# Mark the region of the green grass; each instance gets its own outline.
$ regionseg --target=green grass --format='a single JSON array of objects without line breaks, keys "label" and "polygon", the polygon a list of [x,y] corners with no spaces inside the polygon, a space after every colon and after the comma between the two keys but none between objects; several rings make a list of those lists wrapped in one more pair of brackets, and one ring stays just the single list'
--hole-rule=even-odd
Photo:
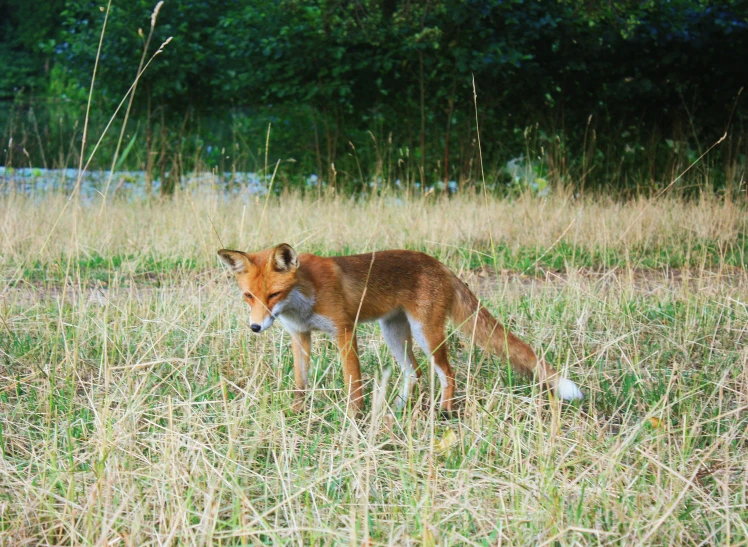
[{"label": "green grass", "polygon": [[[368,537],[372,545],[748,545],[748,351],[748,278],[744,272],[746,210],[738,208],[729,224],[713,230],[714,219],[728,217],[720,203],[649,203],[649,209],[674,211],[696,221],[624,232],[643,206],[599,205],[599,213],[617,227],[602,236],[593,228],[563,233],[577,211],[567,204],[529,224],[522,219],[553,207],[552,201],[458,202],[452,208],[415,201],[407,211],[375,203],[337,219],[314,212],[337,204],[297,202],[269,204],[264,225],[245,224],[245,231],[233,232],[242,207],[227,212],[211,201],[187,203],[177,201],[144,207],[111,205],[106,222],[87,207],[64,212],[45,249],[52,224],[34,223],[34,210],[1,202],[0,377],[0,544],[89,544],[362,545]],[[397,369],[375,324],[360,325],[359,343],[366,386],[365,416],[353,421],[347,415],[337,348],[323,335],[314,336],[312,389],[304,413],[291,413],[293,373],[289,337],[278,326],[257,337],[246,326],[247,311],[212,253],[220,246],[283,240],[326,254],[400,246],[426,250],[437,255],[482,291],[483,300],[508,326],[581,385],[588,397],[579,404],[561,405],[456,334],[449,341],[461,406],[459,418],[445,419],[432,409],[431,373],[421,379],[411,407],[401,415],[389,409],[397,392]],[[483,281],[467,274],[481,265],[501,270]],[[50,200],[45,214],[54,220],[62,208]],[[503,225],[481,224],[500,209]],[[263,216],[261,203],[245,214],[256,220]],[[667,276],[665,268],[680,268],[679,277]],[[380,392],[385,369],[393,374]],[[298,243],[317,230],[316,240]]]},{"label": "green grass", "polygon": [[23,272],[13,285],[23,282],[58,285],[72,274],[87,286],[103,283],[108,284],[115,279],[121,282],[131,282],[140,286],[160,286],[162,281],[182,272],[195,272],[197,265],[196,260],[132,254],[105,256],[96,253],[89,256],[72,259],[63,255],[53,259],[47,258],[17,263],[9,262],[9,268],[21,268]]},{"label": "green grass", "polygon": [[[742,233],[735,241],[722,245],[710,241],[694,243],[686,249],[678,246],[654,247],[634,246],[624,250],[600,247],[589,247],[562,242],[549,249],[541,247],[511,246],[503,242],[492,245],[486,243],[466,249],[451,261],[466,268],[475,269],[483,267],[540,275],[549,270],[561,272],[583,268],[594,270],[631,267],[647,269],[684,268],[744,268],[748,254],[748,238]],[[38,258],[25,262],[8,261],[8,269],[21,268],[23,273],[12,285],[24,282],[59,285],[72,273],[86,286],[111,283],[114,279],[143,286],[161,286],[175,275],[187,275],[207,268],[195,258],[165,257],[152,254],[115,254],[108,256],[95,253],[70,260],[68,256]],[[411,249],[430,253],[449,262],[451,256],[426,245],[409,245]],[[308,251],[323,255],[337,254],[319,246]],[[359,252],[355,249],[343,249],[342,254]]]}]

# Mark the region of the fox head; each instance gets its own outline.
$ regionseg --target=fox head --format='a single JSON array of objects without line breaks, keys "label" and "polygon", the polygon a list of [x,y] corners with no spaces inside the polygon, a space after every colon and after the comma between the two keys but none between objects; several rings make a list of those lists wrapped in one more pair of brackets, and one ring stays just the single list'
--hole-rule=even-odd
[{"label": "fox head", "polygon": [[241,290],[245,301],[250,307],[250,327],[253,332],[260,333],[271,326],[277,314],[281,312],[286,299],[296,283],[296,272],[299,264],[297,252],[289,245],[284,243],[271,248],[252,254],[239,251],[223,249],[218,251],[218,255],[234,274]]}]

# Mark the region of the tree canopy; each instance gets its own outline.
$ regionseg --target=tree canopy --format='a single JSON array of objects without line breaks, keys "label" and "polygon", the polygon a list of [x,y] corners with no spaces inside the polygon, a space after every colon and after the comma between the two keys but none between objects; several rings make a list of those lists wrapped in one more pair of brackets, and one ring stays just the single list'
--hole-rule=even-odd
[{"label": "tree canopy", "polygon": [[[685,141],[697,149],[723,134],[729,123],[742,132],[747,110],[737,98],[748,79],[748,10],[743,1],[669,0],[618,0],[596,3],[561,0],[530,2],[519,0],[435,0],[419,2],[394,0],[358,0],[354,2],[323,0],[166,0],[158,15],[149,55],[170,36],[173,40],[143,76],[135,103],[142,113],[147,103],[160,106],[177,119],[188,110],[199,113],[239,107],[273,112],[288,124],[325,127],[317,156],[331,159],[348,151],[348,144],[369,130],[408,148],[435,178],[457,178],[471,160],[475,128],[474,88],[486,155],[501,162],[522,152],[530,127],[550,145],[554,137],[572,161],[595,152],[610,158],[615,165],[640,162],[649,142]],[[105,13],[101,5],[87,0],[26,1],[10,0],[4,8],[0,52],[9,68],[0,81],[0,95],[7,98],[22,88],[41,95],[50,89],[50,62],[82,89],[87,89]],[[135,77],[156,2],[151,0],[114,1],[109,14],[99,69],[100,100],[119,101]],[[31,2],[35,18],[20,17]]]}]

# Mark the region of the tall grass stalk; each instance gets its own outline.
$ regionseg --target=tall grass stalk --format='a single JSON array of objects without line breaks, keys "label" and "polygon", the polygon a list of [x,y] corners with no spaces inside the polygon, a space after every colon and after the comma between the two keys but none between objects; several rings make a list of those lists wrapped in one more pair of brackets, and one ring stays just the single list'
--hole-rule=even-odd
[{"label": "tall grass stalk", "polygon": [[[126,130],[127,124],[139,81],[144,71],[144,65],[155,27],[158,15],[164,1],[159,1],[154,8],[151,16],[149,32],[144,44],[138,68],[136,77],[128,94],[128,102],[117,143],[113,156],[109,174],[103,194],[100,214],[103,214],[115,169],[118,163],[119,153]],[[156,54],[161,51],[160,47]]]}]

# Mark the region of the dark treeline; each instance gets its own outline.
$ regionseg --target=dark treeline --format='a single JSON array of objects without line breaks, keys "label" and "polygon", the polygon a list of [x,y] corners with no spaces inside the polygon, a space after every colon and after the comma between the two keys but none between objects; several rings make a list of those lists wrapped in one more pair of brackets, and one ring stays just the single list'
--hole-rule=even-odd
[{"label": "dark treeline", "polygon": [[[358,188],[372,180],[474,183],[481,179],[476,121],[488,183],[512,184],[508,162],[538,179],[589,187],[652,188],[668,183],[728,131],[728,137],[689,173],[690,184],[730,187],[744,180],[748,107],[739,93],[748,81],[748,6],[745,1],[664,0],[611,0],[606,2],[493,0],[455,1],[166,0],[154,18],[155,0],[113,0],[108,16],[94,92],[94,119],[99,130],[132,84],[142,59],[147,61],[169,37],[173,37],[139,80],[120,153],[129,152],[121,166],[153,172],[156,179],[194,168],[258,170],[283,158],[281,170],[288,182],[313,173],[329,183]],[[0,7],[0,100],[5,101],[4,137],[16,139],[0,162],[55,166],[72,163],[79,150],[82,119],[107,5],[83,0],[6,0]],[[109,168],[120,131],[116,123],[93,166]],[[270,150],[264,149],[270,123]]]}]

